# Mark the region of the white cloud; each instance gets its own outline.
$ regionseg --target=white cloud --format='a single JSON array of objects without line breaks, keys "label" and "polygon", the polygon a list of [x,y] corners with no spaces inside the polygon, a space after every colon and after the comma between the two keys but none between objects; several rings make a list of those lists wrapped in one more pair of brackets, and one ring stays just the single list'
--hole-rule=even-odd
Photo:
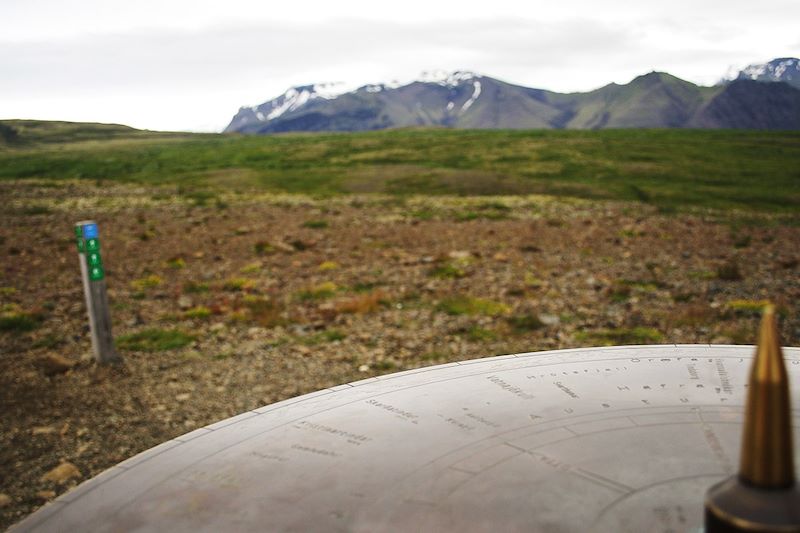
[{"label": "white cloud", "polygon": [[[561,91],[589,90],[611,82],[623,83],[649,70],[664,70],[691,81],[710,84],[724,74],[728,67],[799,53],[793,21],[800,19],[800,3],[766,0],[753,7],[743,2],[677,0],[652,6],[648,2],[568,0],[520,9],[517,3],[501,0],[490,3],[465,0],[456,9],[448,3],[408,0],[391,11],[372,2],[305,3],[302,9],[250,0],[230,0],[222,4],[211,0],[56,2],[52,0],[6,0],[0,7],[0,117],[15,117],[110,121],[157,129],[222,129],[240,105],[259,103],[283,92],[290,85],[323,81],[343,81],[353,84],[411,78],[426,69],[470,69],[519,84]],[[49,14],[31,19],[33,12]]]}]

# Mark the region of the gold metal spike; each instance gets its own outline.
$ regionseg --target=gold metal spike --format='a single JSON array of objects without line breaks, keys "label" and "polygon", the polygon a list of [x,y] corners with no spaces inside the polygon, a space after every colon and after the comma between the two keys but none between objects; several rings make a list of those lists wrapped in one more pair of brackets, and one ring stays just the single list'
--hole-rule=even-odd
[{"label": "gold metal spike", "polygon": [[791,407],[789,396],[789,381],[781,350],[774,307],[770,305],[765,308],[760,328],[757,348],[749,379],[739,473],[711,487],[706,494],[705,507],[705,529],[707,533],[730,532],[800,532],[800,490],[795,483],[792,442]]},{"label": "gold metal spike", "polygon": [[764,311],[759,334],[757,351],[749,379],[739,476],[743,482],[759,488],[770,489],[788,488],[794,484],[794,472],[788,375],[784,364],[774,307],[770,304]]}]

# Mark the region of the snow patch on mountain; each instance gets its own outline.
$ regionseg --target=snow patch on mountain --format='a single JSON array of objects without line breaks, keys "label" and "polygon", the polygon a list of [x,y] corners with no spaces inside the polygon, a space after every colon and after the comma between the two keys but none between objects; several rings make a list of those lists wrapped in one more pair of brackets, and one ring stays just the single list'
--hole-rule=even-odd
[{"label": "snow patch on mountain", "polygon": [[476,100],[477,100],[481,93],[482,87],[480,81],[473,81],[473,93],[469,99],[462,105],[461,110],[462,113],[468,110]]},{"label": "snow patch on mountain", "polygon": [[796,58],[779,58],[763,64],[751,64],[738,72],[729,72],[722,81],[731,81],[737,79],[745,79],[761,81],[780,81],[795,82],[800,76],[800,60]]},{"label": "snow patch on mountain", "polygon": [[464,82],[480,77],[473,72],[467,71],[458,71],[450,72],[442,70],[434,70],[432,71],[423,71],[419,78],[413,81],[425,83],[435,83],[447,87],[455,87]]},{"label": "snow patch on mountain", "polygon": [[316,99],[334,99],[342,95],[355,90],[352,86],[339,82],[329,82],[303,86],[298,86],[290,88],[282,95],[267,103],[243,108],[251,111],[259,121],[267,121],[276,119],[288,112],[293,111]]}]

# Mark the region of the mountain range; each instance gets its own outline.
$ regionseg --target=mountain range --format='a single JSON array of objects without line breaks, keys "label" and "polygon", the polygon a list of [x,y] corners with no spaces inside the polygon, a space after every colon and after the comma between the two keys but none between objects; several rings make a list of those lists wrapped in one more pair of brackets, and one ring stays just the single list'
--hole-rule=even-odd
[{"label": "mountain range", "polygon": [[699,86],[663,72],[652,72],[638,77],[623,86],[613,83],[589,92],[567,94],[516,85],[473,72],[427,73],[420,79],[407,83],[383,83],[363,86],[351,91],[343,90],[338,84],[318,84],[293,87],[280,96],[256,106],[241,108],[224,131],[255,134],[263,134],[294,131],[357,131],[420,126],[503,129],[691,128],[800,129],[800,61],[795,58],[779,58],[764,64],[751,65],[713,87]]}]

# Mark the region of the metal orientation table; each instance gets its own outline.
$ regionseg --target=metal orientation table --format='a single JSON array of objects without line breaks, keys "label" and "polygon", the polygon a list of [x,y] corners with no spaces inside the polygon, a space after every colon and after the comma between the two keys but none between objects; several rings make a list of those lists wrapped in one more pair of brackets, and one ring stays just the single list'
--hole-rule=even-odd
[{"label": "metal orientation table", "polygon": [[[711,485],[737,472],[745,388],[754,346],[668,345],[575,349],[500,356],[423,368],[337,386],[249,411],[166,442],[117,465],[62,496],[16,525],[15,531],[469,531],[690,531],[702,528],[704,493]],[[783,348],[791,383],[800,383],[800,348]],[[794,387],[792,427],[800,427],[800,399]]]}]

